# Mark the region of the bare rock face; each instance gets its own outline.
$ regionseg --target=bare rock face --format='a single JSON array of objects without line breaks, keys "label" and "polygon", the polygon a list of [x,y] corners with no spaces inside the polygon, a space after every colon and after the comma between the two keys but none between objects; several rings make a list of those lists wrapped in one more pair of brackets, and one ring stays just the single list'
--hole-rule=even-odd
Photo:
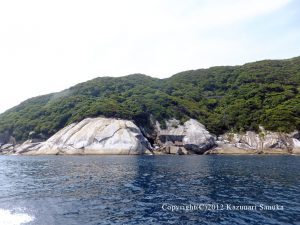
[{"label": "bare rock face", "polygon": [[296,154],[300,154],[300,140],[296,139],[293,138],[293,141],[294,147],[292,151],[292,153]]},{"label": "bare rock face", "polygon": [[183,143],[186,149],[191,150],[197,153],[203,153],[207,150],[211,148],[216,144],[215,141],[215,137],[208,132],[205,128],[205,126],[195,120],[191,119],[184,123],[185,130],[186,128],[186,134],[184,138],[183,139]]},{"label": "bare rock face", "polygon": [[245,132],[247,133],[241,134],[231,133],[227,133],[219,137],[218,146],[214,151],[211,151],[211,153],[231,154],[232,152],[236,152],[242,154],[245,152],[251,154],[262,153],[266,153],[270,154],[275,153],[297,153],[298,149],[300,149],[300,142],[298,139],[291,137],[294,135],[284,133],[265,131],[262,127],[260,134],[250,131]]},{"label": "bare rock face", "polygon": [[71,124],[56,133],[45,142],[39,144],[22,151],[19,153],[32,154],[142,154],[152,149],[149,142],[145,139],[140,130],[133,122],[126,120],[103,118],[87,118],[80,122]]},{"label": "bare rock face", "polygon": [[215,137],[208,132],[202,124],[197,121],[193,119],[188,120],[181,126],[179,120],[173,119],[166,122],[166,129],[162,129],[159,123],[156,124],[157,132],[157,143],[164,149],[168,152],[175,154],[189,154],[193,153],[202,154],[207,150],[211,148],[215,145]]},{"label": "bare rock face", "polygon": [[0,154],[12,154],[14,151],[14,147],[15,149],[16,142],[15,138],[9,135],[7,134],[9,133],[3,133],[5,134],[0,134]]},{"label": "bare rock face", "polygon": [[7,144],[5,144],[0,147],[0,154],[11,154],[14,150],[14,145],[9,143]]}]

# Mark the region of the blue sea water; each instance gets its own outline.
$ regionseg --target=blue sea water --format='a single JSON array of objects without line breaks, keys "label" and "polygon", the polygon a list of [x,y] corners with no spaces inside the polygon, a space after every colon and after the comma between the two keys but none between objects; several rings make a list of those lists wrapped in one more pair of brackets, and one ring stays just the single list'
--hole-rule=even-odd
[{"label": "blue sea water", "polygon": [[[15,224],[61,225],[76,224],[208,224],[300,224],[300,157],[288,155],[274,156],[259,155],[253,156],[226,156],[217,155],[213,156],[31,156],[0,156],[0,224],[6,225]],[[241,208],[247,206],[257,207],[252,210]],[[261,205],[270,207],[261,209]]]}]

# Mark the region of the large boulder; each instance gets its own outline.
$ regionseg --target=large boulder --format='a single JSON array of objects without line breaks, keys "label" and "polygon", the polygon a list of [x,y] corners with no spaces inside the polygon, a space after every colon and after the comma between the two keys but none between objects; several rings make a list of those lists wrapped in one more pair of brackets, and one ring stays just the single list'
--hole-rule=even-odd
[{"label": "large boulder", "polygon": [[[181,154],[186,152],[189,153],[203,154],[206,151],[214,147],[215,143],[215,137],[208,132],[205,128],[206,127],[196,120],[192,119],[186,121],[182,126],[179,121],[175,119],[166,121],[166,128],[162,129],[160,124],[158,122],[156,126],[157,132],[157,142],[160,147],[168,150],[166,151],[174,153],[174,151],[170,151],[170,149],[178,149],[177,154]],[[176,146],[177,148],[172,147]]]},{"label": "large boulder", "polygon": [[56,133],[46,141],[42,143],[33,146],[33,149],[30,148],[25,151],[24,150],[20,153],[27,154],[142,154],[148,152],[151,148],[149,142],[145,139],[140,130],[132,121],[116,119],[102,118],[87,118],[80,122],[71,124]]},{"label": "large boulder", "polygon": [[183,139],[183,144],[186,149],[191,150],[197,153],[203,153],[207,150],[215,146],[216,142],[215,141],[215,137],[212,135],[206,130],[204,125],[193,119],[191,119],[184,123],[184,125],[186,133],[184,138]]}]

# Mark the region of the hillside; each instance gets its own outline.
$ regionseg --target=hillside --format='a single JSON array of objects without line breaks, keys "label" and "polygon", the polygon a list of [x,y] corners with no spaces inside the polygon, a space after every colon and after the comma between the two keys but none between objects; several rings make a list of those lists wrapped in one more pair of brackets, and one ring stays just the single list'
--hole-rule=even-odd
[{"label": "hillside", "polygon": [[140,74],[136,74],[117,78],[107,77],[100,77],[74,86],[61,92],[31,98],[12,108],[0,115],[0,134],[12,135],[19,141],[35,137],[46,138],[65,126],[75,121],[79,121],[87,117],[106,116],[134,120],[139,126],[150,127],[150,114],[155,119],[163,123],[164,120],[175,117],[183,122],[190,118],[196,119],[205,125],[211,133],[221,134],[229,130],[237,131],[258,130],[258,125],[263,125],[267,130],[289,132],[296,129],[300,130],[300,57],[285,60],[267,60],[246,64],[242,66],[225,66],[181,72],[166,79],[158,79]]}]

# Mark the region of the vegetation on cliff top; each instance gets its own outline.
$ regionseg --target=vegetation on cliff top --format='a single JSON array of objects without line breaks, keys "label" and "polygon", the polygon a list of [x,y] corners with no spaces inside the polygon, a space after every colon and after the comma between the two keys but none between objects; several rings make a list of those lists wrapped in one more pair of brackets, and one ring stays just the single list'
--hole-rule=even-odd
[{"label": "vegetation on cliff top", "polygon": [[166,79],[158,79],[143,75],[137,74],[117,78],[107,77],[100,77],[74,86],[61,92],[32,98],[9,110],[0,115],[0,133],[8,133],[20,141],[27,139],[30,135],[48,137],[66,125],[84,118],[101,116],[110,117],[115,117],[134,120],[138,125],[149,124],[150,115],[161,122],[174,117],[183,121],[189,118],[195,118],[205,125],[211,133],[220,134],[230,130],[234,131],[257,130],[260,124],[269,130],[276,131],[289,132],[300,128],[300,57],[288,60],[267,60],[246,64],[242,66],[222,66],[183,72]]}]

